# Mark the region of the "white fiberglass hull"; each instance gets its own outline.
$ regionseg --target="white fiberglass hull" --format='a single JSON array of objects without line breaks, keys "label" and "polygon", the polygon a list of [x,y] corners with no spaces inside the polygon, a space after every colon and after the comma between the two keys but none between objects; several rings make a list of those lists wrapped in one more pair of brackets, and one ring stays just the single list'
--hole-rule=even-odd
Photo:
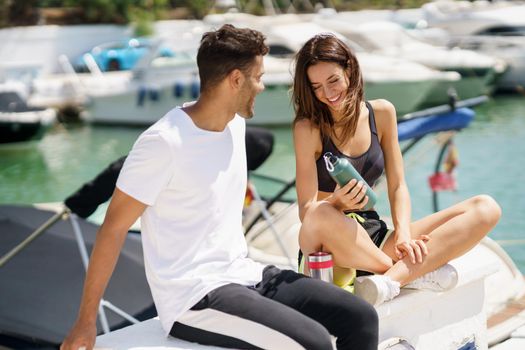
[{"label": "white fiberglass hull", "polygon": [[424,106],[427,107],[435,106],[448,103],[449,97],[449,89],[453,89],[457,94],[458,99],[462,100],[483,95],[487,95],[491,93],[492,89],[491,85],[486,82],[490,79],[487,77],[481,77],[473,76],[471,77],[463,77],[457,81],[443,81],[436,84],[428,96],[427,100],[425,102]]},{"label": "white fiberglass hull", "polygon": [[398,116],[415,111],[425,102],[428,95],[437,82],[433,80],[421,80],[419,81],[385,81],[381,82],[367,81],[365,84],[365,96],[367,100],[380,99],[385,99],[391,102],[395,107]]},{"label": "white fiberglass hull", "polygon": [[507,69],[496,82],[496,89],[503,90],[522,90],[525,85],[525,38],[517,36],[516,37],[496,36],[469,36],[465,37],[452,38],[450,45],[476,50],[485,54],[496,57],[505,61],[507,65]]},{"label": "white fiberglass hull", "polygon": [[186,101],[191,100],[183,96],[179,98],[172,96],[167,90],[149,90],[156,95],[154,99],[147,90],[141,103],[138,88],[133,91],[128,91],[121,93],[108,95],[90,96],[88,103],[86,104],[83,116],[87,121],[98,124],[130,125],[139,126],[147,126],[153,124],[175,106],[180,105]]},{"label": "white fiberglass hull", "polygon": [[524,91],[525,87],[525,46],[524,49],[514,55],[503,56],[509,64],[509,68],[497,82],[497,89],[504,90],[513,90]]},{"label": "white fiberglass hull", "polygon": [[[185,86],[183,94],[174,94],[175,86],[170,87],[143,89],[136,87],[123,92],[114,94],[94,95],[90,96],[84,115],[86,120],[93,123],[104,124],[146,126],[153,124],[174,107],[181,106],[186,102],[193,101],[198,98],[198,86],[190,84]],[[293,114],[288,95],[288,86],[282,85],[266,89],[256,98],[255,116],[247,121],[250,125],[282,125],[291,123]]]},{"label": "white fiberglass hull", "polygon": [[[506,253],[494,242],[487,238],[462,257],[451,262],[457,269],[459,276],[458,286],[449,291],[438,293],[433,292],[403,289],[400,295],[393,300],[376,307],[379,318],[379,349],[417,349],[422,350],[445,349],[485,349],[509,336],[511,329],[503,331],[497,326],[487,328],[486,319],[498,309],[521,297],[525,288],[523,277]],[[221,349],[217,347],[206,347],[171,337],[167,338],[163,332],[158,319],[151,319],[135,325],[97,337],[96,348],[127,349],[131,348],[156,349],[160,348],[179,349]],[[269,252],[280,250],[271,234],[267,234],[267,239],[258,238],[249,242],[251,258],[262,262],[278,265],[287,259]],[[290,221],[288,228],[279,226],[279,237],[284,236],[283,244],[287,244],[286,237],[296,237],[289,252],[295,256],[297,252],[296,235],[298,231],[297,219]],[[296,214],[296,210],[285,210],[284,217]],[[404,340],[405,346],[397,345],[400,339]],[[521,314],[517,314],[513,318],[519,321]],[[521,323],[515,323],[517,328]]]},{"label": "white fiberglass hull", "polygon": [[[175,95],[173,86],[160,89],[152,88],[143,88],[136,86],[120,93],[96,95],[91,95],[85,109],[84,116],[86,120],[93,123],[106,124],[148,126],[152,124],[173,108],[189,101],[195,100],[198,95],[191,83],[185,86],[183,94]],[[365,81],[365,95],[367,99],[385,98],[394,104],[399,115],[417,110],[437,82],[433,80],[422,80],[418,81]],[[288,84],[283,85],[267,86],[265,90],[256,97],[255,116],[247,121],[250,125],[291,125],[294,114],[290,98],[290,88]]]},{"label": "white fiberglass hull", "polygon": [[[485,349],[506,339],[512,332],[523,324],[523,311],[496,323],[495,319],[508,312],[505,308],[519,302],[525,293],[525,281],[521,273],[506,252],[494,241],[486,237],[475,247],[465,255],[450,262],[457,269],[459,277],[458,285],[450,291],[440,293],[403,289],[400,295],[393,300],[376,307],[380,319],[379,339],[383,346],[398,337],[405,339],[416,349],[451,349],[468,348]],[[298,250],[297,236],[300,226],[298,219],[297,204],[288,207],[277,209],[271,227],[280,234],[276,237],[266,222],[259,222],[247,235],[250,257],[265,264],[272,264],[286,268],[297,269],[296,255]],[[281,241],[279,245],[277,239]]]}]

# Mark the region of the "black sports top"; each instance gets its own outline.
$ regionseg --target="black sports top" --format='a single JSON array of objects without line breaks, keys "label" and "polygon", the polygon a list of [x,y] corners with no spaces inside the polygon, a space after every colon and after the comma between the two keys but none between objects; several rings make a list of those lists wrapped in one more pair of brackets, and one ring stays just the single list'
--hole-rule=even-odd
[{"label": "black sports top", "polygon": [[334,144],[330,137],[325,136],[322,141],[323,145],[321,155],[316,161],[318,182],[318,190],[325,192],[333,192],[336,186],[336,182],[332,179],[327,171],[323,155],[328,151],[337,156],[347,158],[355,168],[361,175],[371,188],[384,171],[384,158],[378,137],[373,109],[369,102],[365,101],[366,105],[369,111],[369,122],[371,133],[371,143],[367,151],[361,155],[356,157],[351,157],[342,153]]}]

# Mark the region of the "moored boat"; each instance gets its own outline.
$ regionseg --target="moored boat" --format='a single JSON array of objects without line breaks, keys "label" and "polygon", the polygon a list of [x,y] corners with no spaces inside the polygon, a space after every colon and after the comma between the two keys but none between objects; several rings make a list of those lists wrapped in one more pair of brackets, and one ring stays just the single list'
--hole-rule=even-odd
[{"label": "moored boat", "polygon": [[53,124],[56,119],[56,111],[50,108],[29,107],[19,91],[10,88],[4,84],[0,89],[0,144],[7,144],[40,139],[48,128]]}]

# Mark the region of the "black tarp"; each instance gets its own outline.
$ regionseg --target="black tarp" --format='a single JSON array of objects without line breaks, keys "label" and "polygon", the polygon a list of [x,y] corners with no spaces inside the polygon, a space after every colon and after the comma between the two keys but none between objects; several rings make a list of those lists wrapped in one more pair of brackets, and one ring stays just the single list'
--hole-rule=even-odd
[{"label": "black tarp", "polygon": [[[85,274],[77,244],[70,221],[60,220],[18,254],[0,268],[0,335],[6,338],[23,339],[36,343],[59,344],[75,321],[79,305]],[[146,281],[140,235],[128,234],[115,270],[107,289],[104,298],[126,312],[142,320],[152,317],[156,314],[149,288]],[[4,255],[52,216],[53,212],[26,206],[0,205],[0,256]],[[89,254],[93,245],[98,227],[82,219],[78,219]],[[106,309],[106,313],[111,328],[119,328],[130,323]]]}]

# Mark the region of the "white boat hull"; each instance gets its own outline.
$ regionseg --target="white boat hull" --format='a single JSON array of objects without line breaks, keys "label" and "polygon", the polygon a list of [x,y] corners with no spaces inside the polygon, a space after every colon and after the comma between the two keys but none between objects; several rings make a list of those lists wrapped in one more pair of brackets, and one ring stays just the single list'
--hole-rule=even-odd
[{"label": "white boat hull", "polygon": [[[451,262],[459,271],[459,281],[457,287],[449,291],[440,293],[402,289],[402,293],[392,301],[383,304],[376,308],[379,316],[379,333],[380,349],[410,349],[406,347],[389,347],[397,339],[403,339],[414,348],[420,350],[485,349],[494,342],[490,328],[487,332],[486,318],[500,306],[500,302],[507,302],[522,294],[525,285],[521,274],[517,274],[515,266],[505,253],[499,250],[497,244],[488,238],[465,255]],[[96,347],[119,349],[139,348],[152,349],[161,347],[169,349],[220,349],[216,347],[207,347],[173,338],[165,338],[158,319],[153,319],[98,337]],[[258,239],[258,251],[264,263],[275,262],[270,256],[277,256],[260,250],[272,240]],[[290,222],[289,230],[284,232],[285,240],[297,233],[295,223]],[[253,258],[257,258],[252,247],[250,254]],[[289,210],[286,214],[293,215],[295,210]],[[276,262],[282,261],[282,255]]]},{"label": "white boat hull", "polygon": [[[191,95],[187,93],[179,97],[175,97],[167,88],[159,90],[153,89],[142,92],[140,88],[136,87],[135,89],[115,94],[106,94],[98,96],[90,96],[85,108],[83,116],[87,121],[98,124],[145,126],[153,124],[170,110],[176,106],[192,100]],[[142,98],[138,96],[143,93],[146,95]],[[155,98],[150,94],[156,94]]]},{"label": "white boat hull", "polygon": [[[198,94],[191,90],[191,83],[187,83],[182,95],[174,97],[174,86],[167,86],[161,89],[153,88],[142,88],[136,85],[120,93],[91,95],[85,107],[84,118],[90,122],[102,124],[131,125],[142,126],[151,125],[173,108],[189,101],[195,100]],[[417,110],[435,85],[436,81],[428,80],[426,81],[383,81],[376,83],[368,80],[365,84],[365,95],[367,99],[385,98],[394,104],[399,115]],[[275,86],[267,86],[265,90],[257,96],[255,108],[255,116],[247,121],[250,125],[291,125],[294,114],[290,98],[290,87],[286,85],[277,85]]]},{"label": "white boat hull", "polygon": [[[93,123],[104,124],[146,126],[154,123],[174,107],[181,106],[186,102],[197,100],[198,94],[187,85],[184,95],[174,96],[173,87],[165,87],[161,89],[152,89],[141,92],[139,87],[120,93],[108,95],[90,96],[84,115],[85,119]],[[293,117],[293,111],[288,94],[289,87],[284,85],[268,88],[256,98],[255,116],[247,121],[250,125],[290,125]]]},{"label": "white boat hull", "polygon": [[386,99],[394,105],[398,116],[418,110],[424,103],[427,100],[428,96],[437,84],[437,80],[420,80],[418,81],[414,81],[398,82],[394,81],[377,83],[369,81],[365,82],[365,97],[370,100],[377,99]]},{"label": "white boat hull", "polygon": [[505,58],[509,64],[509,68],[500,79],[497,84],[497,88],[503,90],[517,90],[522,91],[525,87],[525,48],[519,52],[516,52],[515,55],[511,55],[505,56]]},{"label": "white boat hull", "polygon": [[450,89],[456,92],[459,100],[462,100],[483,95],[487,95],[491,93],[493,88],[491,86],[488,82],[494,78],[494,74],[490,74],[490,76],[484,77],[479,77],[475,76],[469,77],[463,77],[457,81],[442,81],[436,84],[427,97],[424,106],[428,106],[428,107],[440,105],[448,103],[449,99],[449,93]]},{"label": "white boat hull", "polygon": [[501,59],[507,63],[507,69],[496,82],[496,89],[501,90],[521,90],[525,85],[525,39],[521,37],[482,36],[468,36],[466,37],[452,38],[451,45],[472,49]]}]

